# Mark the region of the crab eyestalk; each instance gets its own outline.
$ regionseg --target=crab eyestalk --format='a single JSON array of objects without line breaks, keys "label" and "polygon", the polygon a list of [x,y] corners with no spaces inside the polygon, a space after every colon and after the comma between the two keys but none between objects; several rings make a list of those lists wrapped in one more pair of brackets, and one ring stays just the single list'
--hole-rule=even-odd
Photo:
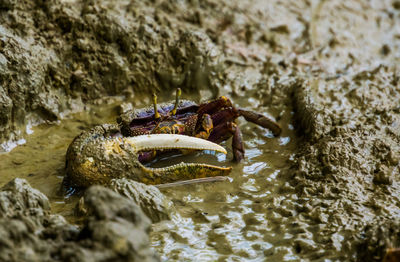
[{"label": "crab eyestalk", "polygon": [[156,119],[160,119],[160,115],[157,108],[157,96],[154,92],[153,94],[153,98],[154,112],[154,118]]},{"label": "crab eyestalk", "polygon": [[181,89],[179,88],[177,88],[176,93],[176,99],[174,107],[172,111],[171,110],[171,114],[172,116],[176,115],[176,112],[178,107],[179,101],[181,94]]}]

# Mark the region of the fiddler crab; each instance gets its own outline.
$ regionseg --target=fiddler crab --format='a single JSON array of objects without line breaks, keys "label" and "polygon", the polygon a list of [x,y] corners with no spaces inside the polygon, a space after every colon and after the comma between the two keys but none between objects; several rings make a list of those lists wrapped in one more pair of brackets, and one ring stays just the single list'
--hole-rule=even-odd
[{"label": "fiddler crab", "polygon": [[157,155],[166,150],[182,150],[186,151],[199,150],[208,150],[227,153],[225,149],[217,144],[232,137],[232,148],[234,159],[239,162],[243,160],[245,151],[240,130],[235,121],[239,116],[243,116],[246,120],[271,130],[274,135],[279,135],[281,131],[280,126],[269,118],[254,112],[234,107],[231,101],[223,95],[214,100],[198,104],[192,101],[180,100],[181,90],[177,89],[175,102],[164,103],[157,105],[157,96],[153,94],[153,107],[129,111],[124,113],[117,119],[118,125],[110,124],[100,125],[82,133],[73,140],[68,149],[66,156],[66,173],[65,182],[72,186],[79,187],[85,187],[95,184],[108,184],[111,179],[126,177],[147,184],[161,184],[206,177],[225,176],[230,173],[232,167],[222,167],[205,164],[193,163],[183,163],[162,168],[153,168],[144,166],[143,163],[152,160]]}]

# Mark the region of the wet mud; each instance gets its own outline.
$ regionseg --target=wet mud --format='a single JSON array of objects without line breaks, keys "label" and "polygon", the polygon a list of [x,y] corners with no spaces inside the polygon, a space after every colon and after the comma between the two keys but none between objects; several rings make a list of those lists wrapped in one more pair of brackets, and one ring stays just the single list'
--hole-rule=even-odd
[{"label": "wet mud", "polygon": [[[119,111],[150,106],[150,92],[158,91],[161,102],[172,100],[175,87],[182,88],[184,98],[196,101],[226,94],[240,107],[253,110],[276,119],[282,127],[282,134],[277,138],[269,131],[241,119],[237,121],[245,138],[246,158],[242,164],[231,163],[231,151],[227,156],[205,152],[187,156],[164,156],[152,162],[151,166],[162,166],[183,161],[233,166],[231,181],[159,189],[173,205],[166,215],[154,214],[150,240],[152,248],[166,261],[216,260],[221,261],[322,261],[381,261],[389,248],[399,247],[400,184],[399,171],[400,149],[400,77],[398,66],[400,58],[400,5],[397,0],[389,1],[224,1],[102,1],[98,3],[75,1],[25,1],[22,6],[10,1],[1,6],[1,63],[0,117],[1,141],[25,137],[26,143],[0,156],[0,184],[4,186],[11,178],[22,177],[49,197],[53,212],[63,215],[73,223],[77,218],[73,209],[79,196],[65,197],[58,192],[64,173],[65,152],[73,137],[97,124],[115,122]],[[129,184],[116,189],[133,201]],[[32,128],[26,129],[27,124],[45,121],[54,121]],[[106,95],[117,95],[119,100],[113,105],[107,97],[98,99]],[[62,121],[66,113],[83,109],[87,112],[71,115]],[[22,130],[34,131],[29,137]],[[229,149],[230,140],[222,144]]]},{"label": "wet mud", "polygon": [[85,192],[84,201],[88,216],[83,226],[79,227],[69,224],[62,216],[50,213],[50,204],[48,198],[41,192],[33,188],[23,179],[14,179],[1,188],[0,197],[1,201],[0,230],[1,240],[0,251],[0,260],[5,261],[160,261],[158,255],[149,248],[148,232],[151,224],[149,219],[143,213],[139,207],[131,201],[110,190],[97,186],[91,188]]},{"label": "wet mud", "polygon": [[[85,103],[104,96],[123,96],[128,97],[150,91],[168,90],[179,87],[194,93],[206,88],[216,94],[219,86],[219,50],[203,31],[190,30],[190,23],[173,23],[177,15],[171,14],[179,3],[166,1],[158,4],[151,1],[70,1],[56,0],[52,1],[30,0],[16,2],[11,0],[0,4],[0,35],[1,39],[0,74],[0,105],[0,141],[4,152],[15,146],[13,143],[26,136],[25,126],[48,121],[56,121],[62,119],[65,114],[82,110]],[[188,2],[187,10],[191,8]]]}]

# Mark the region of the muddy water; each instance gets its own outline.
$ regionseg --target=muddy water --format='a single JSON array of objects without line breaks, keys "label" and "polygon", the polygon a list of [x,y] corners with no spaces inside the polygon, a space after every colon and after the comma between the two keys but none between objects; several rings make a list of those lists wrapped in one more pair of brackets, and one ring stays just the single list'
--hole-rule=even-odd
[{"label": "muddy water", "polygon": [[[279,233],[279,225],[270,219],[278,215],[272,206],[279,205],[279,199],[285,196],[285,185],[287,181],[281,179],[279,174],[288,168],[288,162],[296,147],[296,140],[290,120],[292,116],[288,110],[280,121],[283,127],[282,137],[275,138],[267,131],[250,124],[241,123],[246,145],[246,160],[241,164],[234,164],[229,162],[232,156],[219,154],[215,156],[214,161],[234,166],[230,182],[201,185],[195,185],[177,188],[166,189],[162,191],[174,201],[177,212],[174,220],[169,222],[162,222],[154,226],[152,237],[153,246],[166,259],[194,261],[203,260],[213,261],[217,259],[224,260],[228,258],[234,261],[238,261],[244,258],[258,260],[268,255],[276,243],[284,241],[288,237]],[[291,256],[285,249],[280,252],[274,252],[273,259],[282,260]],[[203,161],[210,158],[206,155],[202,155]],[[230,142],[227,142],[229,148]]]},{"label": "muddy water", "polygon": [[3,185],[12,179],[17,177],[27,179],[32,187],[36,188],[48,196],[52,204],[52,210],[61,214],[73,220],[73,209],[77,197],[65,198],[60,190],[60,185],[64,176],[65,158],[65,154],[68,146],[72,139],[82,131],[88,129],[96,124],[115,121],[116,111],[112,109],[115,108],[115,103],[110,105],[94,106],[85,112],[75,114],[64,120],[57,123],[49,123],[40,125],[32,128],[33,133],[26,138],[26,143],[15,148],[11,152],[0,154],[0,185]]},{"label": "muddy water", "polygon": [[[278,242],[284,241],[287,236],[279,234],[275,225],[270,219],[276,213],[269,207],[269,203],[276,203],[284,194],[286,181],[279,178],[279,174],[288,166],[288,161],[296,148],[291,109],[281,112],[279,123],[283,126],[282,136],[274,138],[271,132],[239,118],[239,123],[243,132],[246,149],[246,160],[240,164],[231,162],[232,156],[230,150],[231,140],[224,143],[228,150],[228,155],[202,152],[187,156],[174,156],[162,158],[150,165],[161,166],[183,161],[190,162],[201,162],[234,167],[230,181],[212,184],[192,185],[166,189],[162,191],[175,202],[176,212],[172,221],[163,222],[154,225],[151,237],[153,246],[164,259],[204,259],[213,260],[217,258],[260,258]],[[44,193],[50,198],[53,211],[61,214],[71,221],[75,220],[73,209],[78,198],[74,196],[64,197],[59,190],[64,173],[65,152],[72,139],[81,132],[97,124],[115,122],[118,102],[107,105],[95,106],[81,113],[75,114],[57,124],[43,124],[33,128],[33,134],[27,137],[27,142],[8,153],[0,155],[0,185],[4,184],[14,177],[26,178],[31,185]],[[236,98],[235,102],[242,106],[248,106],[248,100]],[[273,256],[280,259],[289,255],[285,250],[277,253]],[[150,101],[144,100],[133,103],[138,107]]]}]

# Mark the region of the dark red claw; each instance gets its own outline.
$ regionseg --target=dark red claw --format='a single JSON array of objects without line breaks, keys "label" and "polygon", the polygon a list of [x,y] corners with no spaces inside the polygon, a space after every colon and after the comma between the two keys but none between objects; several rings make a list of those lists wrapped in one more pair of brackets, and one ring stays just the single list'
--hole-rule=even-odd
[{"label": "dark red claw", "polygon": [[275,136],[279,136],[281,132],[281,127],[275,122],[269,118],[261,114],[251,111],[241,109],[237,110],[239,111],[240,115],[244,117],[247,121],[251,122],[263,127],[271,130],[274,135]]},{"label": "dark red claw", "polygon": [[222,123],[224,123],[233,122],[236,118],[240,116],[238,111],[234,108],[229,108],[220,111],[212,115],[211,116],[213,124],[216,126]]},{"label": "dark red claw", "polygon": [[244,160],[245,151],[241,132],[239,127],[235,124],[233,124],[235,129],[235,130],[232,141],[232,147],[234,158],[237,162],[242,162],[243,158]]},{"label": "dark red claw", "polygon": [[218,144],[226,140],[232,136],[234,132],[235,131],[231,128],[232,124],[231,122],[224,122],[214,127],[208,139],[210,141]]}]

